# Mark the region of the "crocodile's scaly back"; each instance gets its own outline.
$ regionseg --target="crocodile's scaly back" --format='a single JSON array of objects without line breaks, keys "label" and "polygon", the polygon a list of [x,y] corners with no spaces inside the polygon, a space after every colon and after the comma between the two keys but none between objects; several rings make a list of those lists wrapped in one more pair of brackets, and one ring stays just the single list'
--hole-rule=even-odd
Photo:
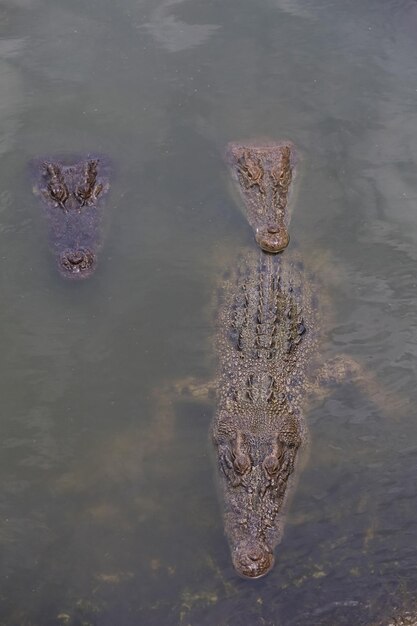
[{"label": "crocodile's scaly back", "polygon": [[298,451],[306,439],[302,408],[305,395],[308,368],[316,347],[317,325],[313,294],[298,259],[293,260],[287,255],[272,256],[257,252],[251,252],[246,255],[224,287],[224,301],[220,311],[217,342],[219,365],[218,405],[213,430],[221,472],[225,505],[225,526],[231,547],[234,566],[239,573],[252,578],[264,575],[271,569],[274,559],[273,552],[282,535],[282,514],[291,485]]},{"label": "crocodile's scaly back", "polygon": [[295,165],[295,149],[291,142],[286,141],[277,143],[247,144],[234,142],[229,144],[226,151],[226,158],[229,164],[233,178],[237,181],[239,189],[244,201],[248,222],[254,230],[256,241],[265,252],[277,253],[286,248],[289,242],[289,234],[288,230],[290,218],[287,202]]},{"label": "crocodile's scaly back", "polygon": [[83,159],[67,163],[55,158],[48,158],[36,161],[37,177],[34,191],[41,199],[47,211],[50,228],[50,235],[56,254],[60,273],[66,277],[79,279],[89,277],[96,268],[98,247],[100,243],[100,204],[109,187],[108,168],[99,157],[87,157]]}]

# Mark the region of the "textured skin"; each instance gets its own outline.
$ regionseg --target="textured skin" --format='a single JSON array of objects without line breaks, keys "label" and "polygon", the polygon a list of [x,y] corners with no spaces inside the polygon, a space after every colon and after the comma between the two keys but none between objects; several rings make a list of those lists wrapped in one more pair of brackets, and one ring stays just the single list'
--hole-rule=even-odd
[{"label": "textured skin", "polygon": [[287,202],[295,164],[295,150],[292,142],[281,142],[279,143],[257,144],[229,143],[226,152],[226,159],[229,165],[233,177],[237,182],[244,201],[248,221],[254,231],[256,241],[265,252],[277,253],[286,248],[289,242],[289,236],[288,229],[290,217],[287,207]]},{"label": "textured skin", "polygon": [[66,164],[54,158],[45,159],[37,163],[38,176],[34,191],[41,199],[47,211],[50,229],[50,235],[55,252],[60,273],[67,278],[80,279],[89,277],[95,270],[97,262],[97,253],[100,241],[100,224],[101,218],[99,204],[109,188],[108,169],[98,157],[88,157],[70,164]]},{"label": "textured skin", "polygon": [[317,322],[311,284],[305,277],[299,259],[292,260],[288,254],[274,256],[255,251],[245,255],[230,279],[224,284],[224,302],[220,309],[217,347],[219,366],[218,404],[213,426],[213,438],[217,448],[225,506],[225,528],[231,547],[233,563],[237,572],[244,576],[254,578],[265,575],[274,565],[274,549],[282,536],[282,517],[293,478],[298,452],[306,441],[306,430],[302,410],[309,386],[309,367],[316,350]]}]

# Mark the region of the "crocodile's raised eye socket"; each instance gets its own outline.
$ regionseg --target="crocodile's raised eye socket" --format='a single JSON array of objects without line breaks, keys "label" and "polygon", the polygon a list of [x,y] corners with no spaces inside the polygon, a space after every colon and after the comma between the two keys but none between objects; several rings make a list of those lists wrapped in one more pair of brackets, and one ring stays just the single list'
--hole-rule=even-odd
[{"label": "crocodile's raised eye socket", "polygon": [[233,462],[233,465],[235,470],[238,474],[243,475],[250,471],[251,467],[251,463],[249,455],[243,452],[240,452],[235,455]]},{"label": "crocodile's raised eye socket", "polygon": [[78,187],[75,193],[76,198],[81,202],[85,202],[90,196],[90,187],[86,185]]},{"label": "crocodile's raised eye socket", "polygon": [[66,187],[62,184],[59,183],[49,184],[49,191],[52,198],[58,202],[63,202],[65,201],[67,196],[67,192]]},{"label": "crocodile's raised eye socket", "polygon": [[271,454],[266,457],[263,462],[263,467],[267,475],[268,476],[272,478],[272,477],[276,476],[277,473],[280,467],[280,465],[279,458],[275,455]]}]

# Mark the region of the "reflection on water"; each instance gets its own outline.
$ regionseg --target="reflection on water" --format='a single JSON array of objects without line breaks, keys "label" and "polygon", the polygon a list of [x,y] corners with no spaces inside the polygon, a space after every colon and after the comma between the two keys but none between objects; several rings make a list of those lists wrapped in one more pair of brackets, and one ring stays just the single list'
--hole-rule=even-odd
[{"label": "reflection on water", "polygon": [[[416,589],[417,501],[417,428],[414,414],[417,344],[416,311],[417,85],[417,5],[414,0],[344,1],[241,0],[240,4],[197,0],[124,2],[120,7],[109,1],[7,0],[0,6],[0,218],[2,301],[0,330],[2,351],[0,446],[0,623],[9,626],[179,624],[322,626],[388,624],[395,607],[411,612]],[[223,532],[208,434],[213,404],[169,399],[169,382],[188,376],[209,379],[214,374],[212,296],[221,267],[231,262],[240,245],[253,245],[251,233],[230,192],[222,151],[228,141],[258,137],[291,138],[301,154],[292,232],[306,258],[317,271],[334,312],[322,349],[324,358],[347,352],[373,371],[398,408],[384,410],[348,383],[308,413],[311,449],[293,501],[274,571],[264,579],[250,583],[235,577]],[[109,154],[115,168],[104,218],[103,249],[97,274],[83,284],[67,284],[55,271],[42,213],[32,195],[26,162],[40,154],[93,152]]]}]

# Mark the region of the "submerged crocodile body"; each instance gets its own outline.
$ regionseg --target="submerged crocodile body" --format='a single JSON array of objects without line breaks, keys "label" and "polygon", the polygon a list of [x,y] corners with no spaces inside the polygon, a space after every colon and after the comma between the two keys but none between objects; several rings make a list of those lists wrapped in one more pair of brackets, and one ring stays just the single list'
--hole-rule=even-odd
[{"label": "submerged crocodile body", "polygon": [[94,272],[97,262],[97,253],[100,242],[100,230],[101,214],[99,204],[109,188],[108,169],[98,157],[88,157],[69,164],[55,159],[44,159],[37,164],[38,179],[34,189],[35,193],[40,196],[47,211],[50,229],[50,235],[55,252],[60,273],[66,277],[78,279],[86,278]]},{"label": "submerged crocodile body", "polygon": [[239,184],[239,188],[245,204],[247,219],[254,231],[257,242],[264,251],[276,254],[286,248],[289,242],[288,228],[290,219],[290,214],[287,207],[289,193],[295,165],[295,150],[292,142],[280,142],[278,143],[255,144],[229,143],[226,152],[226,157],[233,177]]},{"label": "submerged crocodile body", "polygon": [[305,279],[300,260],[292,260],[286,255],[273,256],[254,251],[245,255],[234,274],[225,282],[224,303],[220,310],[217,346],[219,364],[218,403],[213,426],[213,438],[217,449],[225,507],[225,526],[230,545],[235,569],[243,576],[255,578],[265,574],[273,567],[275,547],[281,538],[285,505],[291,488],[298,452],[307,439],[302,410],[309,386],[308,373],[317,342],[317,321],[315,299],[309,281]]}]

